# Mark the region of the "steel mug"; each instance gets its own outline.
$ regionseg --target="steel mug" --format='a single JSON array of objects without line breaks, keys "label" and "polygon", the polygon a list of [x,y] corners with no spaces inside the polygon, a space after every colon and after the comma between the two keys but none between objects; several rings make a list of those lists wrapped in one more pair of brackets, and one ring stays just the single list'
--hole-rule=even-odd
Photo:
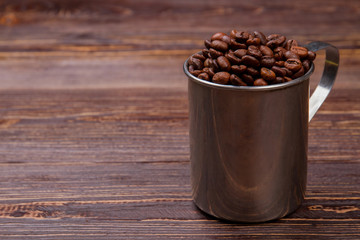
[{"label": "steel mug", "polygon": [[184,71],[188,78],[189,115],[190,127],[190,151],[192,196],[195,203],[202,211],[221,219],[243,222],[262,222],[280,218],[296,210],[304,200],[307,176],[308,124],[327,96],[333,85],[337,72],[339,61],[339,54],[337,48],[324,42],[312,42],[306,46],[311,52],[326,48],[326,56],[323,74],[319,84],[309,100],[309,79],[314,70],[313,64],[308,72],[303,76],[290,82],[265,86],[238,86],[222,85],[202,80],[190,74],[188,70],[188,59],[184,64]]}]

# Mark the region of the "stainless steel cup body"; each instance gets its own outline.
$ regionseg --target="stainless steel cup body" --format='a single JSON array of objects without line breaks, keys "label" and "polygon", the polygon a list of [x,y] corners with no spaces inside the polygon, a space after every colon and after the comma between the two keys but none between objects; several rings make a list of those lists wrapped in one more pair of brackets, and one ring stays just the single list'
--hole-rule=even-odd
[{"label": "stainless steel cup body", "polygon": [[[287,83],[260,87],[240,87],[225,85],[221,85],[202,80],[191,75],[187,70],[187,62],[184,63],[184,70],[188,77],[189,115],[190,127],[190,150],[192,195],[195,203],[202,211],[219,218],[232,221],[251,222],[261,222],[279,218],[292,212],[299,207],[304,199],[306,186],[307,174],[308,125],[309,121],[309,78],[313,71],[313,67],[302,77]],[[337,67],[335,72],[329,73],[333,65],[325,66],[327,72],[333,77],[320,81],[328,83],[330,78],[332,83],[327,85],[315,94],[313,101],[318,105],[310,113],[312,117],[320,106],[318,102],[326,99],[323,89],[330,90],[336,75]],[[316,42],[321,45],[312,46],[314,50],[328,47],[328,57],[336,54],[335,47]],[[330,76],[324,73],[323,78]]]}]

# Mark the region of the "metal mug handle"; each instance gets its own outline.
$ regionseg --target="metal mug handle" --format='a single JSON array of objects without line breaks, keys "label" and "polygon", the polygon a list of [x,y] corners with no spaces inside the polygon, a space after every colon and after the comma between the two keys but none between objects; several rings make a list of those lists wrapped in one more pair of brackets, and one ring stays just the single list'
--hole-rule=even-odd
[{"label": "metal mug handle", "polygon": [[339,63],[339,53],[338,49],[334,46],[330,44],[323,42],[316,41],[308,44],[305,47],[314,52],[323,49],[326,51],[325,64],[322,76],[320,82],[311,96],[309,102],[309,123],[311,120],[327,97],[335,81],[338,69]]}]

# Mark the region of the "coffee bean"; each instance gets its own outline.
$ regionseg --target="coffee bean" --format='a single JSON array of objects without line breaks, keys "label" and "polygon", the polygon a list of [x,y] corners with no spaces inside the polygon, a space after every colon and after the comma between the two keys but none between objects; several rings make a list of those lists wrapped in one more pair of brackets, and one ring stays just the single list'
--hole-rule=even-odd
[{"label": "coffee bean", "polygon": [[246,49],[247,47],[247,45],[242,43],[238,43],[235,39],[231,38],[230,43],[230,48],[234,50],[241,49]]},{"label": "coffee bean", "polygon": [[247,73],[248,74],[252,76],[253,77],[257,77],[259,75],[259,71],[257,69],[250,67],[248,67],[246,71]]},{"label": "coffee bean", "polygon": [[269,48],[274,48],[281,45],[281,44],[285,42],[286,38],[285,36],[281,36],[277,34],[272,34],[267,37],[268,43],[267,41],[266,46],[271,47]]},{"label": "coffee bean", "polygon": [[210,68],[211,67],[211,63],[212,59],[211,58],[207,58],[204,62],[204,67],[206,68]]},{"label": "coffee bean", "polygon": [[274,65],[276,60],[274,60],[276,59],[270,56],[262,56],[261,60],[260,61],[261,66],[265,67],[270,68]]},{"label": "coffee bean", "polygon": [[299,71],[302,66],[302,64],[300,60],[298,59],[291,58],[286,60],[284,65],[285,67],[293,72],[295,72]]},{"label": "coffee bean", "polygon": [[246,71],[247,69],[248,68],[244,65],[232,65],[231,68],[231,72],[236,73],[234,74],[240,75]]},{"label": "coffee bean", "polygon": [[218,40],[222,41],[228,44],[229,46],[230,42],[230,38],[231,39],[227,34],[221,32],[217,32],[219,33],[215,33],[211,38],[211,41]]},{"label": "coffee bean", "polygon": [[275,80],[276,78],[276,74],[271,70],[267,68],[262,67],[260,73],[262,78],[266,81],[271,82]]},{"label": "coffee bean", "polygon": [[276,77],[275,81],[272,83],[277,84],[285,82],[285,79],[282,77]]},{"label": "coffee bean", "polygon": [[274,65],[276,66],[283,67],[285,62],[283,61],[276,61]]},{"label": "coffee bean", "polygon": [[214,71],[215,72],[219,72],[220,70],[220,68],[216,60],[217,59],[211,59],[210,64],[210,69],[211,67]]},{"label": "coffee bean", "polygon": [[228,44],[226,42],[219,40],[216,40],[212,41],[210,46],[214,49],[221,52],[226,52],[228,49]]},{"label": "coffee bean", "polygon": [[211,41],[210,40],[206,40],[205,39],[204,44],[207,49],[209,49],[211,45]]},{"label": "coffee bean", "polygon": [[246,45],[250,46],[251,45],[260,45],[261,41],[259,38],[255,37],[254,37],[251,35],[250,35],[248,40],[246,40]]},{"label": "coffee bean", "polygon": [[189,58],[189,65],[192,65],[194,68],[194,70],[201,70],[203,67],[203,62],[199,59],[192,56],[192,57]]},{"label": "coffee bean", "polygon": [[235,51],[234,52],[235,56],[239,57],[240,58],[241,58],[247,54],[247,50],[245,49],[239,49]]},{"label": "coffee bean", "polygon": [[227,84],[229,83],[230,75],[228,72],[218,72],[213,76],[212,80],[214,83],[223,84]]},{"label": "coffee bean", "polygon": [[283,69],[285,73],[285,76],[290,77],[293,75],[293,72],[290,70],[284,67],[280,68]]},{"label": "coffee bean", "polygon": [[274,56],[273,52],[269,47],[262,45],[261,45],[259,49],[260,49],[261,53],[266,56],[270,56],[272,57]]},{"label": "coffee bean", "polygon": [[292,46],[291,48],[291,52],[294,52],[296,54],[302,59],[306,58],[308,54],[308,52],[307,48],[299,46]]},{"label": "coffee bean", "polygon": [[246,55],[242,57],[242,63],[248,66],[253,67],[258,67],[260,66],[260,62],[254,57],[249,55]]},{"label": "coffee bean", "polygon": [[263,33],[258,31],[254,31],[254,35],[258,38],[259,38],[262,45],[266,45],[267,42],[266,37]]},{"label": "coffee bean", "polygon": [[207,81],[212,81],[224,84],[243,85],[250,85],[273,84],[285,82],[303,76],[310,69],[312,62],[315,58],[316,54],[304,47],[298,45],[297,40],[286,40],[285,36],[278,34],[271,34],[266,37],[262,32],[256,31],[252,32],[242,31],[238,31],[234,29],[228,34],[222,32],[218,32],[212,35],[210,40],[204,40],[205,49],[189,58],[188,63],[188,69],[191,74]]},{"label": "coffee bean", "polygon": [[206,57],[203,56],[205,55],[197,53],[192,56],[195,58],[197,58],[203,62],[206,60]]},{"label": "coffee bean", "polygon": [[258,47],[254,45],[251,45],[248,47],[247,54],[255,57],[259,59],[260,58],[262,57],[262,54]]},{"label": "coffee bean", "polygon": [[197,77],[204,80],[209,81],[210,78],[208,74],[204,72],[202,73],[200,73]]},{"label": "coffee bean", "polygon": [[241,80],[242,79],[237,76],[238,75],[232,74],[230,77],[230,81],[232,85],[239,86],[247,86],[247,84]]},{"label": "coffee bean", "polygon": [[311,64],[310,60],[304,60],[302,63],[302,65],[304,69],[304,71],[305,73],[308,72],[309,68],[310,69]]},{"label": "coffee bean", "polygon": [[292,78],[295,79],[300,77],[304,75],[305,72],[303,67],[301,67],[297,72],[292,75]]},{"label": "coffee bean", "polygon": [[236,57],[234,53],[229,53],[225,54],[225,57],[229,60],[231,64],[239,65],[241,62],[241,58],[238,58],[237,55]]},{"label": "coffee bean", "polygon": [[243,74],[239,77],[248,85],[253,85],[254,80],[252,76],[247,74]]},{"label": "coffee bean", "polygon": [[287,41],[284,47],[286,50],[290,50],[292,46],[298,46],[298,42],[295,40],[290,39],[290,40]]},{"label": "coffee bean", "polygon": [[299,55],[292,51],[286,51],[284,55],[285,58],[288,59],[293,58],[300,59]]},{"label": "coffee bean", "polygon": [[279,77],[284,77],[286,75],[286,71],[280,67],[276,66],[274,66],[270,69]]},{"label": "coffee bean", "polygon": [[254,82],[254,86],[265,86],[269,84],[264,80],[265,79],[260,78],[258,80],[257,78]]},{"label": "coffee bean", "polygon": [[219,66],[222,71],[230,71],[231,67],[231,64],[227,58],[223,56],[221,56],[217,58],[217,62]]},{"label": "coffee bean", "polygon": [[312,51],[308,51],[308,55],[307,58],[309,61],[313,61],[316,57],[316,53]]},{"label": "coffee bean", "polygon": [[285,82],[289,82],[293,80],[292,78],[288,77],[284,77]]},{"label": "coffee bean", "polygon": [[211,57],[209,53],[210,53],[209,50],[210,49],[203,49],[202,52],[203,56],[207,57]]},{"label": "coffee bean", "polygon": [[213,69],[211,68],[205,67],[204,69],[203,67],[203,72],[207,73],[210,79],[212,79],[212,77],[213,77],[215,73]]},{"label": "coffee bean", "polygon": [[250,35],[248,32],[244,31],[240,32],[237,32],[235,35],[235,40],[236,40],[243,43],[247,41],[245,40],[248,40]]},{"label": "coffee bean", "polygon": [[212,48],[210,48],[209,51],[210,56],[215,59],[219,57],[219,56],[223,56],[223,53]]},{"label": "coffee bean", "polygon": [[279,61],[283,60],[285,52],[287,52],[285,51],[287,50],[282,47],[277,47],[273,50],[274,54],[274,58],[278,61]]}]

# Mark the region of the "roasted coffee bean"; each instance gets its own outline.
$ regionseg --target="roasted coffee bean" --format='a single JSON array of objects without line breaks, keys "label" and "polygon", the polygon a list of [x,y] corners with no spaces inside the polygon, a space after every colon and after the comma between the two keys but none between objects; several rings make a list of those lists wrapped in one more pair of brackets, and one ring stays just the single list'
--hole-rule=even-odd
[{"label": "roasted coffee bean", "polygon": [[293,72],[295,72],[299,71],[302,66],[302,62],[298,59],[291,58],[286,60],[284,65],[285,67]]},{"label": "roasted coffee bean", "polygon": [[232,74],[230,77],[230,81],[232,85],[239,86],[247,86],[247,84],[241,80],[242,79],[237,76],[238,75]]},{"label": "roasted coffee bean", "polygon": [[201,70],[203,67],[203,62],[199,59],[192,56],[192,57],[189,58],[189,65],[192,65],[194,68],[194,70]]},{"label": "roasted coffee bean", "polygon": [[287,37],[276,34],[272,34],[267,37],[268,43],[267,41],[266,46],[271,47],[269,48],[274,48],[281,45],[282,44],[286,41],[286,38]]},{"label": "roasted coffee bean", "polygon": [[241,58],[247,54],[247,50],[245,49],[239,49],[235,51],[234,52],[235,56],[239,57],[240,58]]},{"label": "roasted coffee bean", "polygon": [[243,74],[239,77],[248,85],[253,85],[254,81],[253,77],[251,75],[245,74]]},{"label": "roasted coffee bean", "polygon": [[257,78],[254,82],[254,86],[265,86],[269,84],[264,80],[265,79],[260,78],[258,80]]},{"label": "roasted coffee bean", "polygon": [[247,47],[247,45],[242,43],[238,43],[235,39],[231,38],[230,43],[230,48],[234,50],[241,49],[246,49]]},{"label": "roasted coffee bean", "polygon": [[293,58],[300,59],[299,55],[292,51],[286,51],[284,55],[285,58],[288,59]]},{"label": "roasted coffee bean", "polygon": [[293,72],[285,67],[282,67],[282,68],[285,72],[286,73],[285,76],[290,77],[293,75]]},{"label": "roasted coffee bean", "polygon": [[236,57],[234,53],[229,53],[225,54],[225,57],[229,60],[231,64],[239,65],[241,62],[241,58],[238,58],[237,55]]},{"label": "roasted coffee bean", "polygon": [[286,75],[286,71],[280,67],[276,66],[274,66],[270,69],[279,77],[284,77]]},{"label": "roasted coffee bean", "polygon": [[209,75],[207,73],[203,72],[201,73],[197,76],[197,77],[204,80],[209,81],[210,79]]},{"label": "roasted coffee bean", "polygon": [[219,56],[223,56],[223,53],[212,48],[210,48],[209,51],[210,56],[215,59],[219,57]]},{"label": "roasted coffee bean", "polygon": [[219,66],[222,71],[230,71],[231,67],[231,64],[227,58],[223,56],[221,56],[217,58],[217,62]]},{"label": "roasted coffee bean", "polygon": [[243,43],[247,41],[245,40],[248,40],[250,35],[248,32],[244,31],[240,32],[237,32],[235,35],[235,40],[236,40]]},{"label": "roasted coffee bean", "polygon": [[232,65],[231,68],[231,72],[236,73],[234,74],[240,75],[246,71],[247,69],[248,68],[244,65]]},{"label": "roasted coffee bean", "polygon": [[212,41],[210,46],[214,49],[221,52],[226,52],[228,49],[228,44],[226,42],[219,40],[216,40]]},{"label": "roasted coffee bean", "polygon": [[263,45],[262,44],[259,48],[261,52],[264,56],[269,56],[273,57],[274,56],[273,51],[268,47]]},{"label": "roasted coffee bean", "polygon": [[251,35],[250,35],[248,40],[246,40],[246,45],[250,46],[251,45],[256,45],[256,46],[261,44],[261,40],[259,38],[255,37],[254,37]]},{"label": "roasted coffee bean", "polygon": [[218,72],[213,76],[212,80],[214,83],[223,84],[228,84],[229,82],[230,77],[230,73],[226,72]]},{"label": "roasted coffee bean", "polygon": [[266,37],[263,33],[258,31],[254,31],[255,38],[256,37],[260,39],[260,43],[263,45],[266,45],[267,42]]},{"label": "roasted coffee bean", "polygon": [[205,68],[209,68],[213,65],[211,65],[212,59],[211,58],[207,58],[204,62],[204,66]]},{"label": "roasted coffee bean", "polygon": [[217,32],[219,33],[215,33],[211,38],[211,41],[218,40],[220,40],[228,44],[230,44],[230,40],[231,38],[226,34],[221,32]]},{"label": "roasted coffee bean", "polygon": [[297,72],[292,75],[292,78],[295,79],[300,77],[304,75],[305,72],[303,67],[301,67]]},{"label": "roasted coffee bean", "polygon": [[311,64],[310,60],[304,60],[302,63],[302,65],[304,69],[304,71],[305,73],[308,72],[309,68],[310,69]]},{"label": "roasted coffee bean", "polygon": [[274,58],[278,61],[279,61],[283,60],[285,52],[287,52],[285,51],[287,50],[282,47],[277,47],[273,50],[274,54]]},{"label": "roasted coffee bean", "polygon": [[260,62],[254,57],[249,55],[246,55],[242,57],[242,64],[244,64],[251,67],[258,67],[260,66]]},{"label": "roasted coffee bean", "polygon": [[262,56],[261,60],[260,61],[260,65],[264,67],[270,68],[274,65],[276,60],[274,60],[276,59],[270,56]]},{"label": "roasted coffee bean", "polygon": [[221,69],[216,60],[217,59],[213,59],[212,62],[211,68],[215,71],[213,72],[217,72],[221,71]]},{"label": "roasted coffee bean", "polygon": [[292,46],[291,48],[291,52],[294,52],[296,54],[302,59],[306,58],[308,54],[308,52],[307,48],[299,46]]},{"label": "roasted coffee bean", "polygon": [[260,58],[262,57],[262,54],[260,50],[257,46],[253,45],[251,45],[248,47],[247,54],[255,57],[259,59]]},{"label": "roasted coffee bean", "polygon": [[213,69],[211,68],[205,67],[204,69],[203,67],[203,72],[207,73],[210,79],[214,76],[215,73]]},{"label": "roasted coffee bean", "polygon": [[285,82],[284,78],[282,77],[276,77],[275,81],[272,83],[277,84]]},{"label": "roasted coffee bean", "polygon": [[252,32],[232,30],[229,35],[222,32],[218,32],[212,35],[210,40],[204,40],[205,49],[189,58],[188,65],[188,69],[191,74],[205,80],[212,81],[224,84],[243,85],[250,85],[273,84],[285,82],[303,76],[310,69],[312,62],[315,58],[316,54],[305,47],[299,46],[296,40],[286,40],[286,37],[279,34],[271,34],[266,37],[263,33],[256,31]]},{"label": "roasted coffee bean", "polygon": [[256,77],[259,76],[259,71],[257,69],[250,67],[248,67],[246,71],[247,73],[248,74],[252,76],[252,77]]},{"label": "roasted coffee bean", "polygon": [[274,65],[276,66],[283,67],[285,62],[283,61],[276,61]]},{"label": "roasted coffee bean", "polygon": [[271,82],[275,80],[276,78],[276,74],[271,70],[267,68],[262,67],[260,73],[262,78],[266,81]]},{"label": "roasted coffee bean", "polygon": [[209,53],[210,53],[209,50],[210,49],[203,49],[202,52],[203,56],[207,57],[211,57]]},{"label": "roasted coffee bean", "polygon": [[298,42],[295,40],[290,39],[290,40],[287,41],[284,47],[286,50],[290,50],[292,46],[298,46]]},{"label": "roasted coffee bean", "polygon": [[205,39],[204,44],[207,49],[209,49],[211,45],[211,41],[210,40],[206,40]]},{"label": "roasted coffee bean", "polygon": [[189,71],[192,75],[196,77],[204,71],[200,70],[189,70]]},{"label": "roasted coffee bean", "polygon": [[313,61],[316,57],[316,53],[312,51],[308,51],[308,55],[307,58],[309,61]]},{"label": "roasted coffee bean", "polygon": [[197,53],[192,56],[195,58],[197,58],[203,62],[206,60],[206,57],[203,56],[205,55]]},{"label": "roasted coffee bean", "polygon": [[289,82],[292,81],[292,78],[288,77],[284,77],[285,82]]}]

